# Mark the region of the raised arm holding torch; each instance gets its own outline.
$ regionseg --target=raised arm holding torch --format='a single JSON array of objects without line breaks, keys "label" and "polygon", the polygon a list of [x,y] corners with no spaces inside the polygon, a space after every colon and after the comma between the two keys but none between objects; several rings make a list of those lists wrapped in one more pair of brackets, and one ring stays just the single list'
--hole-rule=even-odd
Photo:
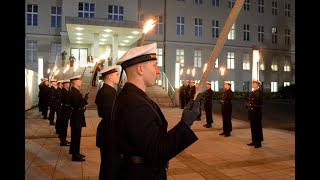
[{"label": "raised arm holding torch", "polygon": [[244,0],[236,0],[236,1],[225,24],[219,37],[211,55],[208,61],[206,69],[202,75],[198,86],[196,90],[196,93],[194,97],[196,98],[199,93],[202,89],[203,88],[208,76],[210,73],[214,65],[215,61],[220,53],[220,52],[223,47],[228,36],[228,34],[238,15],[241,9],[244,2]]}]

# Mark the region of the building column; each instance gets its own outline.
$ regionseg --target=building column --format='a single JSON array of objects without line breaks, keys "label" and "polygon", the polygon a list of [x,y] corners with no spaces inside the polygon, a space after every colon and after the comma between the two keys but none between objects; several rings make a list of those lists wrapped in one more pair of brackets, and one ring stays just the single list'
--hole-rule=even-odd
[{"label": "building column", "polygon": [[112,37],[112,64],[113,66],[116,62],[118,58],[118,44],[119,46],[118,39],[118,34],[114,34]]},{"label": "building column", "polygon": [[91,47],[91,56],[94,58],[98,58],[99,56],[99,34],[97,33],[92,34],[94,35],[93,39],[93,43]]}]

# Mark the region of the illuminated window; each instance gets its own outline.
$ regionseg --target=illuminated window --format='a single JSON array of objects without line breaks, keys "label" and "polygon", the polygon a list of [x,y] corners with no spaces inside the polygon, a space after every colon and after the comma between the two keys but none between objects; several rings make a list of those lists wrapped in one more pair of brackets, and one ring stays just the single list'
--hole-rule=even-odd
[{"label": "illuminated window", "polygon": [[176,62],[179,62],[181,67],[184,67],[184,49],[176,49]]},{"label": "illuminated window", "polygon": [[290,61],[290,57],[288,56],[283,57],[285,58],[284,63],[284,71],[286,72],[290,72],[291,70],[291,68],[290,63],[291,65]]},{"label": "illuminated window", "polygon": [[244,55],[243,53],[243,70],[250,70],[250,64],[249,53],[245,53]]},{"label": "illuminated window", "polygon": [[284,82],[284,88],[286,86],[290,86],[290,82]]},{"label": "illuminated window", "polygon": [[278,71],[278,61],[277,56],[273,56],[272,59],[271,66],[271,70],[274,71]]},{"label": "illuminated window", "polygon": [[227,69],[234,69],[234,61],[235,59],[234,52],[228,52],[227,59]]},{"label": "illuminated window", "polygon": [[271,82],[271,92],[278,92],[278,82]]},{"label": "illuminated window", "polygon": [[194,67],[201,67],[202,55],[201,50],[195,50],[194,53]]},{"label": "illuminated window", "polygon": [[26,62],[37,62],[37,42],[33,41],[27,41],[26,46]]},{"label": "illuminated window", "polygon": [[211,88],[214,92],[218,92],[219,90],[219,81],[211,81]]},{"label": "illuminated window", "polygon": [[163,66],[163,49],[161,48],[157,48],[157,62],[158,66]]}]

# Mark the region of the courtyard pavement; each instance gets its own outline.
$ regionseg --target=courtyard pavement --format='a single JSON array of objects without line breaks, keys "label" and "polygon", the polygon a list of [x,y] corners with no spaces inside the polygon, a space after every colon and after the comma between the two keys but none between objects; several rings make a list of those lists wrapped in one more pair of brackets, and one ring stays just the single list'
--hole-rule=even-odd
[{"label": "courtyard pavement", "polygon": [[[295,132],[270,128],[263,128],[264,138],[261,149],[246,145],[252,141],[251,140],[250,126],[248,122],[232,118],[233,130],[230,137],[218,136],[222,131],[222,120],[221,116],[217,114],[213,114],[214,123],[212,128],[206,128],[202,126],[205,124],[205,115],[203,110],[201,121],[195,121],[192,128],[200,139],[169,161],[169,169],[167,173],[168,180],[197,180],[214,179],[261,180],[265,179],[276,180],[295,180]],[[87,127],[82,129],[81,148],[81,154],[86,155],[86,161],[82,162],[77,162],[71,161],[71,155],[68,153],[69,147],[60,146],[54,126],[50,126],[48,120],[43,119],[37,107],[25,112],[25,180],[50,180],[75,179],[98,180],[100,161],[100,151],[95,145],[95,139],[96,129],[100,119],[97,114],[97,110],[89,110],[85,111]],[[161,108],[168,122],[170,130],[179,121],[182,113],[182,109],[176,108]],[[70,140],[70,128],[69,126],[67,140]]]}]

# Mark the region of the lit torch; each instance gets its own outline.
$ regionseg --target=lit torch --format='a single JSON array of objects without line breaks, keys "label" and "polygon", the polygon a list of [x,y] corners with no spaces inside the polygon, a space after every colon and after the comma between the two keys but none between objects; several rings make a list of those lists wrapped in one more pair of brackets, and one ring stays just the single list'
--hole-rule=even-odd
[{"label": "lit torch", "polygon": [[155,26],[155,24],[156,20],[151,19],[149,20],[145,23],[145,24],[143,28],[143,31],[142,36],[139,43],[139,46],[143,46],[144,42],[145,36],[148,32],[149,31]]},{"label": "lit torch", "polygon": [[192,75],[194,79],[195,73],[195,68],[192,69]]},{"label": "lit torch", "polygon": [[181,69],[180,72],[180,77],[183,73],[183,69]]}]

